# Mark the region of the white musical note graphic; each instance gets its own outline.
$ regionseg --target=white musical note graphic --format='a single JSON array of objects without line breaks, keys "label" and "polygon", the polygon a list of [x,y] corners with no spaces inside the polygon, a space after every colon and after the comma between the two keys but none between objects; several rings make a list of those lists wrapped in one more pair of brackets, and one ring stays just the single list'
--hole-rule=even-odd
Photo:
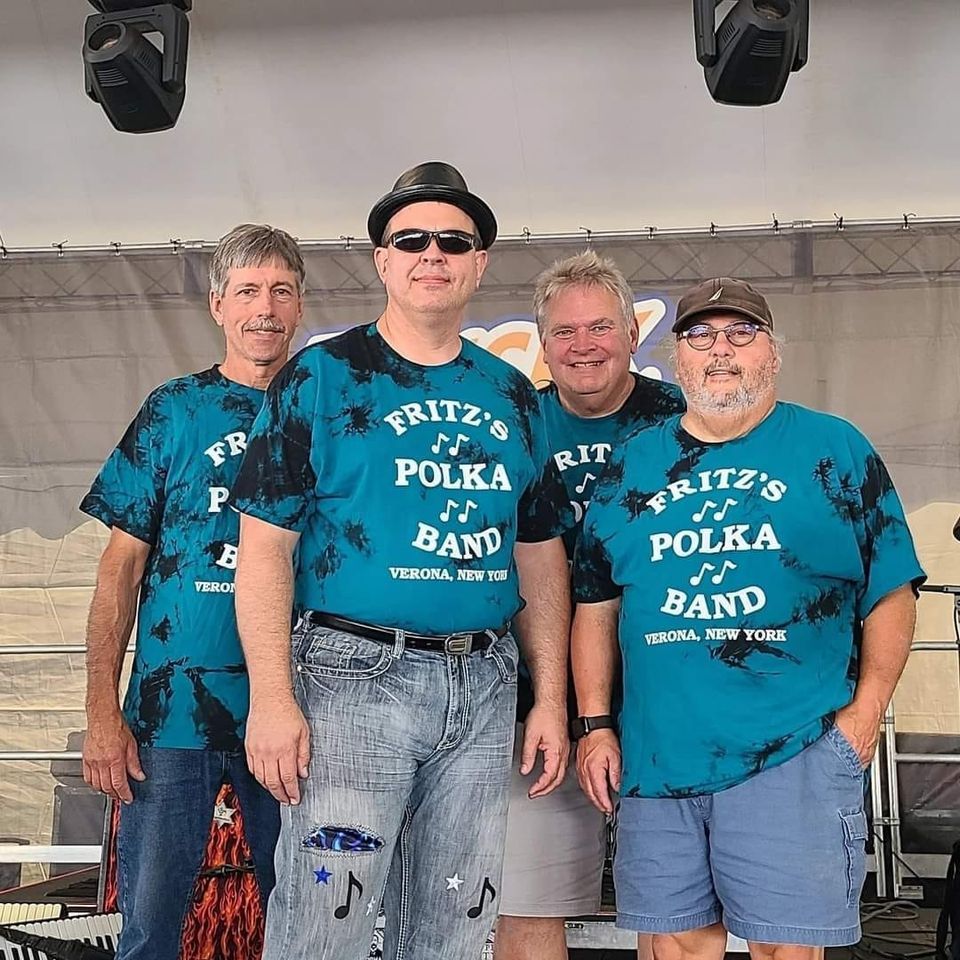
[{"label": "white musical note graphic", "polygon": [[716,566],[705,561],[696,575],[690,578],[689,582],[691,586],[698,586],[702,581],[706,572],[716,570]]},{"label": "white musical note graphic", "polygon": [[468,518],[471,510],[478,508],[478,503],[470,499],[467,500],[464,510],[457,515],[457,519],[460,523],[464,523]]},{"label": "white musical note graphic", "polygon": [[719,585],[723,580],[728,570],[733,570],[737,568],[737,565],[731,561],[725,560],[719,571],[711,577],[711,582],[715,585]]},{"label": "white musical note graphic", "polygon": [[434,455],[439,454],[443,443],[450,440],[448,436],[440,432],[435,443],[429,448]]},{"label": "white musical note graphic", "polygon": [[702,521],[705,516],[710,509],[715,509],[718,505],[711,500],[707,500],[704,504],[702,509],[693,514],[692,519],[693,521],[698,523]]},{"label": "white musical note graphic", "polygon": [[692,516],[692,520],[697,523],[701,522],[709,511],[712,509],[717,511],[713,515],[713,519],[718,522],[722,521],[725,517],[730,507],[735,505],[739,502],[730,498],[726,498],[722,507],[718,509],[718,504],[711,500],[707,500],[703,505],[702,509],[696,512]]},{"label": "white musical note graphic", "polygon": [[719,522],[723,520],[730,506],[736,505],[738,501],[733,499],[727,498],[724,503],[723,507],[714,514],[714,520]]},{"label": "white musical note graphic", "polygon": [[469,440],[469,436],[459,433],[458,432],[455,444],[449,448],[448,452],[450,456],[457,456],[459,452],[462,443]]},{"label": "white musical note graphic", "polygon": [[[447,499],[445,508],[439,515],[441,521],[445,522],[449,521],[454,511],[460,507],[460,502],[451,499]],[[469,517],[471,511],[478,508],[479,504],[471,499],[468,499],[463,510],[456,513],[456,519],[461,523],[466,522]]]},{"label": "white musical note graphic", "polygon": [[584,478],[583,482],[575,487],[575,489],[578,494],[582,494],[585,490],[587,486],[589,481],[597,479],[593,474],[588,472]]}]

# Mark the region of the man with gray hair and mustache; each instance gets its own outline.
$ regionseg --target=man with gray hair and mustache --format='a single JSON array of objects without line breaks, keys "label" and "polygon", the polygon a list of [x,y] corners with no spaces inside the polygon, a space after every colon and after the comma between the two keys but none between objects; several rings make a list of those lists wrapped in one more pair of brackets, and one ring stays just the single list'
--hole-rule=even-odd
[{"label": "man with gray hair and mustache", "polygon": [[[119,905],[124,921],[117,956],[121,960],[176,960],[220,785],[229,780],[239,799],[263,904],[274,885],[273,855],[279,824],[279,805],[246,768],[244,730],[248,708],[248,678],[236,626],[233,591],[240,517],[226,502],[267,386],[284,363],[302,312],[304,265],[296,241],[285,232],[266,225],[242,224],[223,237],[212,255],[208,309],[225,336],[225,359],[203,371],[167,381],[149,395],[79,507],[112,529],[100,562],[87,630],[87,730],[83,751],[84,778],[95,789],[122,803],[118,835]],[[135,659],[122,711],[118,700],[118,680],[135,617],[138,623]]]},{"label": "man with gray hair and mustache", "polygon": [[611,790],[621,794],[615,874],[619,926],[653,935],[654,960],[722,960],[728,931],[747,940],[754,960],[818,960],[826,946],[853,944],[860,938],[859,897],[865,874],[863,777],[876,749],[880,721],[907,658],[915,623],[915,589],[924,579],[898,497],[883,462],[864,435],[845,420],[776,399],[781,352],[768,302],[745,281],[717,277],[688,290],[676,306],[674,361],[688,411],[636,434],[618,449],[594,491],[574,563],[575,618],[572,634],[572,664],[581,713],[609,713],[618,638],[623,662],[624,706],[619,733],[598,729],[582,739],[576,756],[580,783],[599,810],[611,811]]}]

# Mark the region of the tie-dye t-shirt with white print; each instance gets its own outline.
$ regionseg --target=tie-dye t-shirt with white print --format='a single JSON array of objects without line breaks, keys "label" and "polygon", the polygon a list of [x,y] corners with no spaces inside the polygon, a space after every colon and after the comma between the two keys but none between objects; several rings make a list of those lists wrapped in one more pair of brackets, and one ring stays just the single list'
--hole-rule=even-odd
[{"label": "tie-dye t-shirt with white print", "polygon": [[241,750],[248,705],[248,677],[237,632],[233,595],[239,528],[238,514],[226,505],[229,490],[239,468],[249,430],[262,404],[265,392],[230,381],[214,368],[167,382],[150,394],[80,504],[80,509],[111,527],[116,527],[151,546],[140,589],[135,657],[124,705],[125,715],[138,744],[156,747]]},{"label": "tie-dye t-shirt with white print", "polygon": [[791,758],[822,735],[836,711],[851,700],[857,677],[861,623],[878,601],[895,588],[924,579],[898,497],[882,460],[863,435],[845,420],[788,403],[778,403],[770,415],[745,437],[722,443],[704,443],[682,430],[679,415],[637,434],[615,453],[594,491],[574,563],[574,591],[577,602],[596,602],[621,596],[619,635],[624,668],[624,704],[622,716],[623,794],[627,796],[678,797],[717,792]]},{"label": "tie-dye t-shirt with white print", "polygon": [[256,424],[230,501],[242,512],[301,534],[296,559],[295,605],[359,621],[434,635],[506,625],[521,606],[513,550],[516,541],[537,542],[560,536],[572,523],[572,514],[548,448],[539,401],[533,385],[519,371],[466,340],[454,361],[434,366],[417,365],[396,353],[370,323],[304,349],[276,376]]},{"label": "tie-dye t-shirt with white print", "polygon": [[[539,389],[550,450],[564,485],[576,523],[563,537],[568,559],[572,561],[585,510],[589,504],[594,486],[612,451],[634,432],[684,410],[685,406],[681,391],[676,385],[633,373],[634,387],[621,407],[608,415],[591,418],[577,416],[562,405],[555,382]],[[532,682],[526,664],[521,662],[518,678],[518,720],[523,722],[534,703]],[[578,715],[572,674],[568,678],[568,714],[572,719]]]}]

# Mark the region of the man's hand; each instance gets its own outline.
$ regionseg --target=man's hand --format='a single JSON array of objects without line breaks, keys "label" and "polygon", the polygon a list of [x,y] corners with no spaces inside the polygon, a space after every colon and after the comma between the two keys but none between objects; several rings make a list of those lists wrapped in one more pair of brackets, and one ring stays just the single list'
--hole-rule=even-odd
[{"label": "man's hand", "polygon": [[282,804],[297,805],[300,801],[299,779],[307,779],[310,754],[310,735],[307,723],[296,701],[291,697],[278,702],[251,702],[245,742],[248,767],[253,776]]},{"label": "man's hand", "polygon": [[543,753],[544,771],[527,793],[532,800],[548,794],[562,783],[568,764],[570,748],[565,707],[554,708],[543,705],[534,705],[524,723],[524,732],[519,773],[524,776],[530,773],[535,765],[538,751]]},{"label": "man's hand", "polygon": [[866,769],[872,761],[876,751],[882,714],[878,704],[870,705],[861,705],[855,699],[851,703],[837,711],[835,718],[836,725],[857,753],[862,766]]},{"label": "man's hand", "polygon": [[588,733],[577,742],[577,774],[582,789],[595,807],[607,815],[612,815],[614,810],[612,792],[619,792],[621,784],[621,753],[618,738],[611,729],[599,729]]},{"label": "man's hand", "polygon": [[128,780],[128,775],[141,782],[146,779],[140,763],[137,743],[122,715],[118,714],[105,719],[95,719],[90,721],[84,738],[82,763],[84,780],[95,790],[111,798],[127,804],[132,803],[133,796]]}]

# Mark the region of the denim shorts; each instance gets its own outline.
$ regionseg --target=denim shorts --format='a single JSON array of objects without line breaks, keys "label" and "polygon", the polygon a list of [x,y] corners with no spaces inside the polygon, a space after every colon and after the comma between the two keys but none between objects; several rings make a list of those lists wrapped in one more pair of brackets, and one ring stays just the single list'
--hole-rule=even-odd
[{"label": "denim shorts", "polygon": [[640,932],[671,933],[691,930],[722,922],[728,931],[751,942],[841,947],[860,940],[859,899],[865,876],[867,823],[864,808],[864,772],[854,748],[835,725],[824,736],[785,763],[765,770],[742,783],[717,793],[687,798],[625,798],[620,805],[615,872],[619,926]]}]

